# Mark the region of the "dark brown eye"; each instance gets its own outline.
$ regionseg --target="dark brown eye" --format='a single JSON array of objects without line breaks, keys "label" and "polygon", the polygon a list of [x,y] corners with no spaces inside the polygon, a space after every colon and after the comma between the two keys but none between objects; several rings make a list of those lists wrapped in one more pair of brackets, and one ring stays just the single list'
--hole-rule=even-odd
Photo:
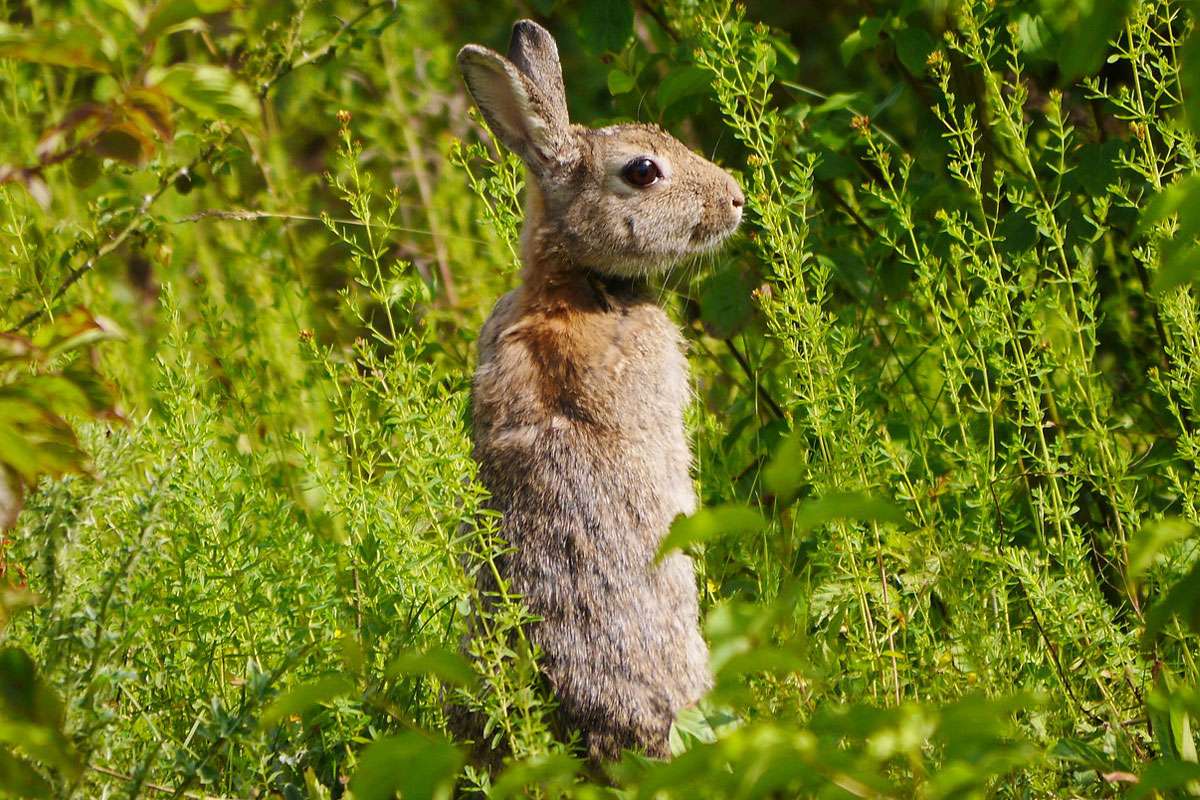
[{"label": "dark brown eye", "polygon": [[622,169],[622,177],[630,184],[636,187],[643,188],[650,186],[662,178],[662,174],[655,162],[649,158],[641,157],[631,161]]}]

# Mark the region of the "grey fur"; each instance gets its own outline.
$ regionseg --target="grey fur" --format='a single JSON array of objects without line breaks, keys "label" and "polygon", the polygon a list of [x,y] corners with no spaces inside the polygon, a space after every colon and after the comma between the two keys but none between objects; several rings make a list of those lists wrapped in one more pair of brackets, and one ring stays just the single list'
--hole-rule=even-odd
[{"label": "grey fur", "polygon": [[[475,44],[464,47],[457,58],[468,87],[493,131],[529,168],[525,225],[522,233],[523,285],[501,298],[481,332],[473,392],[475,457],[512,551],[501,562],[502,573],[538,620],[529,632],[542,651],[541,666],[558,700],[562,731],[580,730],[593,760],[612,759],[628,746],[662,759],[669,756],[668,731],[677,711],[698,701],[711,683],[700,625],[693,564],[679,552],[654,565],[653,557],[673,518],[696,508],[683,417],[691,392],[682,338],[674,324],[648,296],[639,279],[720,244],[739,224],[744,198],[732,177],[653,125],[623,125],[595,130],[569,124],[557,50],[550,34],[532,21],[515,24],[508,58]],[[652,157],[665,176],[647,188],[632,187],[620,177],[623,166],[636,156]]]}]

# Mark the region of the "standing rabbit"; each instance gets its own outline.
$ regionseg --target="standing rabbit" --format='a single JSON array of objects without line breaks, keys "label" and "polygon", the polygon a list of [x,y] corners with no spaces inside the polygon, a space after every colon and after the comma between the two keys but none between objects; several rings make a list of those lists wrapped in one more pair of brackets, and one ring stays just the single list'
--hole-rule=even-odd
[{"label": "standing rabbit", "polygon": [[500,572],[537,620],[529,633],[541,651],[540,665],[556,697],[562,732],[580,730],[592,760],[615,759],[623,748],[638,748],[655,757],[669,758],[669,728],[678,710],[695,703],[711,684],[705,643],[699,630],[697,592],[691,559],[677,552],[655,565],[654,556],[674,517],[696,509],[683,416],[691,392],[681,333],[649,295],[644,280],[687,257],[714,249],[737,228],[745,199],[734,178],[657,127],[634,123],[595,129],[570,124],[556,43],[546,29],[528,20],[514,25],[507,58],[479,45],[464,46],[456,59],[471,94],[497,138],[522,158],[527,168],[526,217],[521,239],[523,285],[501,298],[481,332],[473,391],[474,455],[511,550],[500,560]]}]

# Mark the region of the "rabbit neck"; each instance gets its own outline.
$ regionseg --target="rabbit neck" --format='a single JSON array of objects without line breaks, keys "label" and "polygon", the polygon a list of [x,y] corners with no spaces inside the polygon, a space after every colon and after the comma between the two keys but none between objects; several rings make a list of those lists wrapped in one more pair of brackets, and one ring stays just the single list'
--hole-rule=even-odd
[{"label": "rabbit neck", "polygon": [[568,252],[559,232],[546,223],[545,201],[535,182],[526,183],[525,210],[525,223],[521,230],[521,260],[524,266],[521,272],[526,292],[542,297],[568,293],[589,298],[604,309],[642,299],[647,293],[646,279],[612,274],[580,264]]}]

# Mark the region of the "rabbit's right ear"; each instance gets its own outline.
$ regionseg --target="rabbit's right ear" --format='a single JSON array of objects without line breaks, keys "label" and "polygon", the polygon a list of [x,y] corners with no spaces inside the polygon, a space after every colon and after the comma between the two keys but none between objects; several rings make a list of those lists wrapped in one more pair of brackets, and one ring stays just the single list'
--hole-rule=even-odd
[{"label": "rabbit's right ear", "polygon": [[[525,65],[529,76],[510,60],[487,48],[469,44],[459,51],[457,61],[470,93],[493,131],[507,147],[519,155],[531,169],[544,176],[551,168],[572,162],[577,157],[577,148],[570,132],[560,72],[556,81],[550,81],[541,71],[547,69],[545,61],[519,43],[522,22],[514,30],[512,52]],[[531,80],[532,75],[548,81],[545,91]],[[557,70],[557,55],[552,39],[548,40],[554,59],[553,65]],[[548,39],[550,34],[535,25]]]}]

